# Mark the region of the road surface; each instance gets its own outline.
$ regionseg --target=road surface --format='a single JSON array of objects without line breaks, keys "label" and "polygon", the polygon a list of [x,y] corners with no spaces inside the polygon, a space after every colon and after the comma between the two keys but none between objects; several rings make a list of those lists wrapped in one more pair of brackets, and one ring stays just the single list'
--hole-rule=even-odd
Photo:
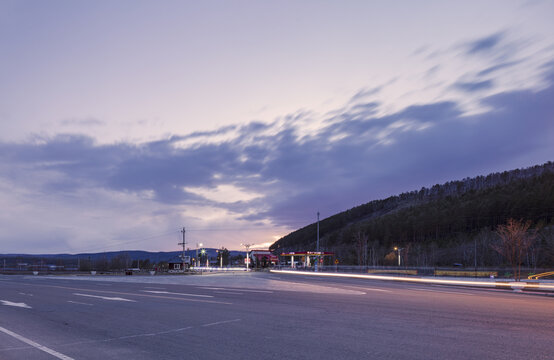
[{"label": "road surface", "polygon": [[554,359],[554,297],[520,294],[505,290],[464,288],[354,279],[333,279],[262,273],[191,276],[65,277],[27,276],[0,276],[0,359],[245,359],[250,358],[283,359]]}]

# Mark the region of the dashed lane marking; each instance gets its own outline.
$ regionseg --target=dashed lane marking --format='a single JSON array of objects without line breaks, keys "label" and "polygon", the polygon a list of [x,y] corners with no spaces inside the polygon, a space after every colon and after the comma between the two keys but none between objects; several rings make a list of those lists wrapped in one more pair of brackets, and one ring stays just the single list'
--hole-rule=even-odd
[{"label": "dashed lane marking", "polygon": [[232,320],[222,321],[206,324],[200,326],[205,327],[206,327],[218,325],[229,323],[241,321],[241,319],[236,319]]},{"label": "dashed lane marking", "polygon": [[199,288],[211,290],[216,290],[235,291],[247,292],[260,293],[273,293],[273,291],[263,290],[257,290],[245,289],[233,288],[213,287],[199,286]]},{"label": "dashed lane marking", "polygon": [[179,293],[164,291],[146,290],[142,290],[140,291],[150,293],[157,294],[161,294],[176,295],[185,296],[198,297],[213,298],[213,296],[209,295],[192,294],[186,293]]},{"label": "dashed lane marking", "polygon": [[27,338],[22,336],[0,326],[0,331],[29,345],[37,349],[47,353],[59,359],[66,360],[75,360],[68,356],[58,352],[43,345],[37,343]]},{"label": "dashed lane marking", "polygon": [[5,300],[0,300],[0,303],[2,303],[2,305],[9,306],[18,307],[22,308],[31,309],[32,307],[22,302],[20,303],[13,302]]},{"label": "dashed lane marking", "polygon": [[358,288],[356,289],[369,291],[382,292],[391,293],[392,291],[390,290],[374,288],[370,288],[362,287],[363,288]]},{"label": "dashed lane marking", "polygon": [[149,333],[135,334],[128,335],[98,340],[81,341],[62,344],[58,345],[59,347],[72,346],[86,344],[108,342],[135,338],[146,337],[150,337],[169,334],[178,333],[183,331],[190,330],[196,328],[208,327],[230,323],[238,322],[242,319],[231,319],[233,320],[228,320],[205,324],[194,326],[190,326]]},{"label": "dashed lane marking", "polygon": [[73,293],[73,295],[80,296],[88,297],[97,298],[105,300],[114,301],[137,302],[135,300],[125,299],[127,298],[115,297],[109,297],[94,295],[78,293]]},{"label": "dashed lane marking", "polygon": [[435,290],[430,289],[415,288],[409,290],[418,291],[422,291],[433,292],[450,294],[463,295],[474,296],[474,294],[462,292],[455,291],[451,291]]},{"label": "dashed lane marking", "polygon": [[93,304],[86,303],[74,301],[69,300],[66,302],[75,304],[84,305],[93,306]]},{"label": "dashed lane marking", "polygon": [[148,294],[134,293],[122,292],[107,290],[103,290],[87,288],[81,288],[66,286],[55,285],[41,284],[30,284],[22,283],[26,285],[38,287],[44,287],[60,289],[64,289],[78,291],[83,291],[101,293],[115,294],[120,295],[135,296],[153,298],[165,300],[172,300],[192,302],[198,302],[216,304],[229,305],[233,303],[214,300],[205,299],[201,299],[182,297],[169,296],[165,295]]}]

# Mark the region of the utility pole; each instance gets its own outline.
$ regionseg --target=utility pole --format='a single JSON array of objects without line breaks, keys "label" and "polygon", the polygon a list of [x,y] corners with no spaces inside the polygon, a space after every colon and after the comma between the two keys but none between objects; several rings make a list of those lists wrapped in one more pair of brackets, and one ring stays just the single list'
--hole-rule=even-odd
[{"label": "utility pole", "polygon": [[184,273],[186,267],[185,262],[185,247],[186,243],[185,238],[185,227],[183,227],[181,231],[182,235],[182,239],[183,239],[181,243],[178,243],[178,245],[182,245],[183,250],[182,251],[182,268]]},{"label": "utility pole", "polygon": [[318,210],[317,215],[317,246],[316,250],[317,254],[315,267],[315,271],[317,272],[320,259],[319,251],[319,218],[320,214]]},{"label": "utility pole", "polygon": [[474,275],[476,278],[477,274],[477,237],[474,237]]}]

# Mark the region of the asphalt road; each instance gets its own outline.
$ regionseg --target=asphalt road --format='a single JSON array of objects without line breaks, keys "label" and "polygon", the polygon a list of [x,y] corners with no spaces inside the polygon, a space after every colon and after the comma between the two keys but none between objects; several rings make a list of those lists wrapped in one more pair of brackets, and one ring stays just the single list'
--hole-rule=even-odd
[{"label": "asphalt road", "polygon": [[354,279],[318,278],[279,274],[250,273],[238,275],[128,277],[112,278],[96,276],[84,279],[36,276],[0,276],[0,359],[250,359],[554,359],[554,298],[516,293],[504,290],[463,288]]}]

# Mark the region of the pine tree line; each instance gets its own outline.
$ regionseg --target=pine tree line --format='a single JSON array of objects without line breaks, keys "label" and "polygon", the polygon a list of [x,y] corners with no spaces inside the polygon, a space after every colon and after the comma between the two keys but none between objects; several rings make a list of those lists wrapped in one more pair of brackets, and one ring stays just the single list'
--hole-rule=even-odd
[{"label": "pine tree line", "polygon": [[[321,243],[326,250],[335,252],[343,264],[384,265],[391,261],[391,251],[394,246],[401,246],[404,250],[402,254],[405,265],[425,266],[450,265],[454,263],[483,266],[502,266],[504,259],[490,247],[499,239],[494,232],[496,228],[511,218],[529,220],[538,231],[538,239],[525,257],[528,266],[552,266],[554,262],[554,240],[552,228],[554,215],[554,163],[549,162],[543,165],[449,182],[445,184],[406,193],[380,200],[373,201],[327,218],[320,223]],[[270,247],[277,252],[313,249],[315,242],[315,223],[284,236]],[[368,239],[360,246],[360,238]]]}]

